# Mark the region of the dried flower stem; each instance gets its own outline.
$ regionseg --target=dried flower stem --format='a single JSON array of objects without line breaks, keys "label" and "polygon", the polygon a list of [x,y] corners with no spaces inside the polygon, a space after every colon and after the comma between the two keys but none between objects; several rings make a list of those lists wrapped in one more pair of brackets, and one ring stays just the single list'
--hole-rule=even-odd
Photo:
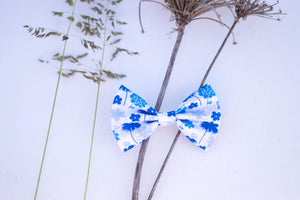
[{"label": "dried flower stem", "polygon": [[[140,0],[139,11],[141,10],[141,2],[151,2],[160,4],[172,13],[172,17],[171,19],[176,21],[176,24],[178,28],[178,33],[176,42],[170,59],[168,68],[163,82],[162,87],[157,100],[155,108],[158,111],[160,107],[163,100],[170,76],[179,47],[184,33],[184,29],[187,24],[192,21],[199,16],[203,14],[212,10],[216,13],[219,19],[219,15],[216,11],[216,9],[222,7],[230,5],[227,1],[221,0],[187,0],[181,1],[183,0],[166,0],[164,4],[160,2],[153,0]],[[141,174],[143,162],[145,156],[146,150],[149,140],[149,138],[142,143],[137,162],[134,180],[132,195],[132,200],[138,200]],[[141,23],[141,15],[139,15],[140,23]],[[141,24],[142,32],[144,32],[143,28]],[[219,23],[223,24],[221,21]]]},{"label": "dried flower stem", "polygon": [[[229,1],[217,0],[175,0],[165,0],[165,4],[161,5],[168,8],[167,9],[171,11],[173,20],[176,20],[176,24],[179,26],[184,24],[186,25],[190,22],[194,20],[201,19],[206,19],[202,17],[197,17],[203,14],[212,10],[216,13],[218,20],[216,20],[209,18],[207,19],[223,24],[221,20],[219,15],[215,9],[223,7],[228,7],[233,14],[232,5],[234,6],[235,16],[235,20],[218,51],[215,56],[206,72],[204,77],[200,85],[201,88],[204,84],[215,62],[222,50],[229,37],[233,32],[233,30],[238,22],[240,18],[246,19],[247,16],[254,15],[270,19],[274,19],[273,16],[275,15],[282,14],[281,10],[278,12],[272,12],[274,6],[278,4],[278,0],[275,4],[271,5],[266,4],[265,1],[261,2],[258,0],[233,0]],[[145,144],[141,146],[145,148],[141,148],[135,176],[135,184],[137,181],[137,185],[134,185],[133,200],[138,199],[138,191],[140,174],[141,166],[142,165],[145,152],[148,142],[148,139]],[[148,200],[150,200],[152,197],[156,188],[163,171],[172,152],[180,134],[180,131],[178,131],[175,137],[171,146],[158,175],[150,193]],[[153,0],[140,0],[140,4],[143,1],[147,1],[161,4],[160,2]],[[137,189],[137,194],[134,193],[136,187]]]},{"label": "dried flower stem", "polygon": [[[64,60],[65,52],[68,40],[65,40],[62,54],[62,58],[58,75],[57,83],[54,98],[52,108],[50,118],[48,129],[45,143],[43,153],[42,159],[40,167],[39,174],[38,178],[35,192],[34,199],[35,200],[37,199],[37,197],[40,181],[41,176],[43,168],[46,152],[49,138],[50,132],[51,127],[54,113],[56,102],[58,92],[60,81],[62,74],[62,69]],[[69,35],[70,29],[72,22],[73,21],[70,21],[68,27],[66,36],[68,37]],[[72,12],[72,17],[73,17],[75,9],[76,4],[76,0],[75,0]]]},{"label": "dried flower stem", "polygon": [[[86,183],[85,187],[84,200],[86,199],[88,185],[89,179],[90,170],[92,153],[93,147],[94,138],[95,128],[97,116],[98,105],[99,101],[100,87],[101,81],[98,82],[97,93],[96,102],[95,107],[93,124],[92,135],[90,146],[89,158],[87,174]],[[107,12],[106,12],[104,29],[103,38],[103,44],[102,51],[101,62],[99,72],[99,80],[101,80],[101,76],[102,72],[101,72],[103,67],[105,50],[106,42],[107,25],[108,15],[108,11]],[[106,5],[107,10],[108,10],[108,6],[110,1],[108,0],[107,1],[107,7]]]},{"label": "dried flower stem", "polygon": [[[171,56],[165,76],[163,82],[161,89],[156,102],[155,108],[158,112],[159,111],[167,88],[170,77],[173,67],[178,51],[179,47],[181,43],[182,39],[184,33],[185,25],[183,25],[178,28],[178,32],[177,37]],[[132,195],[132,200],[138,200],[139,194],[139,190],[141,175],[143,163],[146,151],[149,141],[150,137],[149,136],[142,144],[140,149],[137,163],[135,173],[133,188]]]},{"label": "dried flower stem", "polygon": [[[246,19],[247,16],[254,15],[265,18],[270,19],[274,19],[280,21],[280,19],[278,18],[274,18],[274,15],[279,15],[284,14],[280,9],[279,12],[271,12],[273,11],[273,7],[277,5],[279,2],[277,1],[276,3],[269,5],[264,2],[264,1],[260,3],[259,0],[234,0],[235,16],[236,14],[235,19],[224,40],[212,61],[205,74],[199,88],[201,88],[204,84],[214,64],[222,50],[227,41],[229,37],[233,32],[233,30],[240,19]],[[151,191],[148,197],[148,200],[151,200],[155,191],[155,190],[169,159],[174,148],[180,135],[180,131],[178,131],[174,139],[161,168],[152,187]]]},{"label": "dried flower stem", "polygon": [[[171,155],[175,146],[180,135],[181,131],[178,131],[167,154],[163,163],[153,185],[150,193],[148,197],[148,200],[151,200],[158,184],[164,170]],[[221,52],[229,37],[232,33],[238,21],[236,20],[235,20],[228,32],[220,47],[207,70],[205,74],[199,87],[200,88],[203,86],[214,64]]]}]

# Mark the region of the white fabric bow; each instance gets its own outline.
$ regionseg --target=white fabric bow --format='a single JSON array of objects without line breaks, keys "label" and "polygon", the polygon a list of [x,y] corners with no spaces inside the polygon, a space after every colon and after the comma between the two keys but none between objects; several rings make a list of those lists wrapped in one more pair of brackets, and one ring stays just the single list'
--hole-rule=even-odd
[{"label": "white fabric bow", "polygon": [[203,150],[206,150],[212,143],[217,135],[220,124],[220,120],[221,116],[219,102],[213,90],[210,85],[205,85],[185,99],[179,106],[176,111],[172,111],[164,113],[158,112],[153,108],[147,104],[145,100],[122,85],[114,99],[111,114],[111,120],[113,133],[122,151],[125,152],[137,145],[141,143],[153,133],[158,126],[174,125],[177,124],[177,126],[188,139]]}]

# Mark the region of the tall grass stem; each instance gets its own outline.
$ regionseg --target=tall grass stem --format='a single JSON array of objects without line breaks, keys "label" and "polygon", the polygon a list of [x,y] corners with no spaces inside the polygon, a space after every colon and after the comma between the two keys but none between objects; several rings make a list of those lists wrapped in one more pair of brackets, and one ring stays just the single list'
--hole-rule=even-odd
[{"label": "tall grass stem", "polygon": [[[57,97],[58,92],[61,78],[62,74],[62,70],[63,66],[65,53],[68,40],[69,39],[65,40],[62,54],[62,58],[58,74],[58,76],[55,93],[52,107],[48,129],[45,143],[42,158],[39,173],[35,191],[34,200],[38,199],[37,198],[40,182],[41,176],[43,169],[44,162],[49,138],[52,122],[54,114]],[[69,35],[70,30],[72,22],[72,21],[70,21],[68,27],[66,35],[67,38]],[[77,0],[75,0],[73,7],[72,14],[72,18],[74,15],[74,14],[76,3]]]},{"label": "tall grass stem", "polygon": [[[106,13],[105,20],[105,24],[103,36],[103,45],[102,49],[101,62],[99,72],[99,80],[97,89],[97,93],[95,107],[93,124],[92,135],[90,144],[90,148],[88,165],[87,176],[86,180],[84,196],[84,200],[86,200],[87,191],[88,187],[90,171],[91,162],[94,139],[94,136],[96,123],[98,106],[99,100],[101,77],[104,60],[105,51],[106,41],[107,25],[108,15],[108,11]],[[107,7],[106,5],[107,10],[108,10],[108,6],[110,2],[111,1],[107,0]]]}]

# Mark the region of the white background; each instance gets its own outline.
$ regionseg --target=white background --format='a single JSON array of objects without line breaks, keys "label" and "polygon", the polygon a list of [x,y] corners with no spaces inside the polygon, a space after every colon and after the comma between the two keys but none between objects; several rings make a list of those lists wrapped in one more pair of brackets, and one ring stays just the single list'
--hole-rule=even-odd
[{"label": "white background", "polygon": [[[205,152],[190,143],[185,137],[181,136],[170,160],[153,199],[168,200],[180,199],[197,200],[253,200],[296,200],[300,198],[300,135],[300,103],[300,82],[299,78],[300,68],[299,11],[300,5],[298,1],[281,1],[280,8],[288,14],[279,22],[250,16],[247,21],[241,21],[235,29],[235,34],[238,45],[232,45],[231,37],[206,81],[215,89],[222,106],[222,123],[219,136],[209,152]],[[1,8],[0,67],[1,71],[0,86],[1,95],[0,114],[0,200],[33,199],[44,144],[46,136],[57,77],[57,70],[53,66],[39,63],[37,58],[47,58],[57,52],[62,52],[63,43],[60,38],[36,39],[28,34],[22,26],[26,24],[48,27],[65,32],[68,22],[52,16],[51,11],[71,11],[64,1],[54,0],[41,1],[28,0],[26,1],[4,1],[0,3]],[[122,28],[124,35],[122,46],[139,52],[140,56],[131,57],[121,56],[106,68],[113,71],[126,74],[128,78],[121,80],[109,80],[101,85],[101,97],[99,106],[87,199],[131,200],[132,183],[139,147],[135,148],[124,154],[120,151],[111,131],[109,115],[113,97],[121,83],[145,98],[150,105],[154,105],[162,82],[177,33],[169,34],[175,27],[174,22],[170,22],[170,13],[156,4],[147,3],[143,5],[143,22],[146,32],[141,35],[138,20],[138,1],[124,1],[118,8],[119,17],[130,24]],[[96,94],[96,84],[78,75],[69,79],[63,78],[60,86],[40,187],[38,199],[48,200],[83,199]],[[198,21],[187,26],[161,110],[166,111],[174,110],[183,99],[198,88],[205,71],[227,32],[224,27],[209,21]],[[145,159],[141,183],[140,199],[146,199],[159,168],[176,132],[176,127],[158,128],[151,138]],[[227,10],[220,10],[224,21],[230,25],[233,19]],[[66,54],[80,52],[70,39]]]}]

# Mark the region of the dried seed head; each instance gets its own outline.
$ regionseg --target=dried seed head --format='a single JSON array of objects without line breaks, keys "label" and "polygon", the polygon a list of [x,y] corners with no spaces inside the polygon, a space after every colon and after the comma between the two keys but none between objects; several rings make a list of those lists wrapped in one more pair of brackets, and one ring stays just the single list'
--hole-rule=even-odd
[{"label": "dried seed head", "polygon": [[[168,10],[172,13],[171,20],[175,20],[178,27],[178,30],[182,28],[184,26],[190,23],[191,21],[199,19],[206,19],[214,21],[226,26],[226,25],[221,22],[220,16],[216,10],[218,8],[224,7],[228,7],[233,4],[232,0],[165,0],[165,2],[164,3],[160,1],[156,0],[140,0],[139,7],[139,19],[142,30],[142,34],[144,31],[141,18],[141,3],[144,2],[149,2],[158,4],[162,6]],[[218,19],[215,19],[207,17],[199,17],[199,16],[208,12],[210,11],[214,11],[217,16]]]},{"label": "dried seed head", "polygon": [[276,12],[273,11],[275,6],[280,2],[278,1],[273,4],[268,4],[264,1],[261,2],[260,0],[233,0],[235,9],[236,16],[237,20],[241,18],[246,20],[247,16],[253,15],[269,19],[281,20],[278,18],[274,16],[277,15],[285,14],[280,10]]},{"label": "dried seed head", "polygon": [[210,11],[214,11],[217,15],[218,19],[220,16],[216,10],[218,8],[227,6],[231,5],[231,2],[224,0],[165,0],[165,6],[172,14],[172,19],[175,20],[178,26],[186,25],[196,18],[203,14],[204,14]]}]

